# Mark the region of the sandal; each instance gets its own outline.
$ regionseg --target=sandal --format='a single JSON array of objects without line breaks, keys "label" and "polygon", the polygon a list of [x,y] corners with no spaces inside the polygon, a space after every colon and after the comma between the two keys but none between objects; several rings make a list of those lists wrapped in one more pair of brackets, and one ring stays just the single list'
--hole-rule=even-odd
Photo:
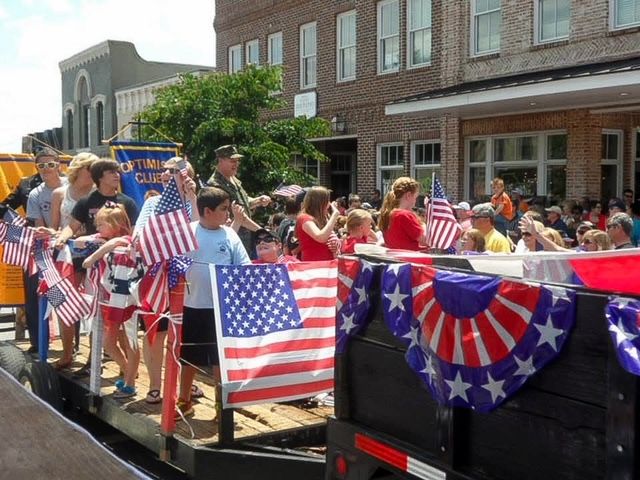
[{"label": "sandal", "polygon": [[68,369],[72,366],[73,360],[70,360],[66,362],[62,362],[58,359],[53,365],[54,370],[59,371]]},{"label": "sandal", "polygon": [[201,398],[205,396],[204,392],[199,386],[194,383],[191,388],[191,398]]},{"label": "sandal", "polygon": [[194,410],[193,405],[191,401],[186,401],[182,399],[178,399],[174,416],[175,421],[179,421],[185,419],[183,418],[189,417],[194,415]]},{"label": "sandal", "polygon": [[145,399],[146,403],[153,404],[157,404],[161,402],[162,400],[160,392],[160,390],[156,389],[149,391]]}]

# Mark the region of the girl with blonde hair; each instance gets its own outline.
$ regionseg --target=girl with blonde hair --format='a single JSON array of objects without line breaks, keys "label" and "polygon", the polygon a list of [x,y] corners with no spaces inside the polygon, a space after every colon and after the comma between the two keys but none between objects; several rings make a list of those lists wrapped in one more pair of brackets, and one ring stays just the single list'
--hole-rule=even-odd
[{"label": "girl with blonde hair", "polygon": [[337,237],[333,230],[339,215],[338,209],[334,202],[330,202],[330,191],[323,187],[317,186],[308,190],[305,196],[301,207],[301,211],[296,220],[295,234],[299,240],[301,261],[309,261],[330,260],[335,258]]},{"label": "girl with blonde hair", "polygon": [[414,179],[407,177],[400,177],[394,181],[391,189],[385,197],[380,212],[379,227],[383,234],[385,245],[389,248],[412,250],[418,250],[426,243],[424,226],[412,210],[419,195],[419,183]]},{"label": "girl with blonde hair", "polygon": [[373,220],[372,216],[367,210],[355,208],[351,211],[347,217],[346,221],[347,237],[343,244],[342,253],[348,254],[355,253],[355,244],[360,243],[376,243],[377,238],[374,232],[372,232]]},{"label": "girl with blonde hair", "polygon": [[595,251],[612,250],[613,246],[609,237],[608,234],[602,231],[594,229],[595,230],[590,230],[585,233],[580,244],[580,247],[582,250],[590,252]]}]

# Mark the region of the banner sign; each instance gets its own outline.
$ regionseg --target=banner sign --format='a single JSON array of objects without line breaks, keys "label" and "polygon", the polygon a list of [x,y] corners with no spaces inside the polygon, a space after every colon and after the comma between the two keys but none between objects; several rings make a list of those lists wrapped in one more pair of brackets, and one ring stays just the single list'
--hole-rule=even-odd
[{"label": "banner sign", "polygon": [[144,203],[145,197],[150,191],[162,192],[161,174],[163,170],[162,166],[164,162],[178,154],[177,145],[173,143],[133,142],[118,141],[111,144],[112,157],[121,164],[121,180],[122,192],[130,197],[140,206]]}]

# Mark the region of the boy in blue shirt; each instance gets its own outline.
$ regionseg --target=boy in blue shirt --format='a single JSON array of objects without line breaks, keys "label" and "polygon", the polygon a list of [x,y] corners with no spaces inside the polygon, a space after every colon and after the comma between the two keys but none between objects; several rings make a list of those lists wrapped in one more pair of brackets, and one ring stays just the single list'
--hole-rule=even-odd
[{"label": "boy in blue shirt", "polygon": [[195,261],[186,273],[187,286],[184,299],[181,359],[183,363],[181,373],[179,397],[177,405],[176,420],[194,414],[191,396],[191,389],[196,372],[196,367],[212,367],[216,388],[216,405],[219,410],[221,404],[220,371],[210,273],[208,264],[219,264],[242,265],[252,263],[237,233],[226,225],[231,207],[229,194],[218,187],[205,187],[198,193],[197,205],[200,220],[191,224],[199,246],[198,250],[187,253]]}]

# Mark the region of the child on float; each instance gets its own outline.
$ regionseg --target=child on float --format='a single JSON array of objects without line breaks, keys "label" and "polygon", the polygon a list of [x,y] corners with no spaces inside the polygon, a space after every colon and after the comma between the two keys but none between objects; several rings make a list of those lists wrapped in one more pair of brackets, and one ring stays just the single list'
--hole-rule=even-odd
[{"label": "child on float", "polygon": [[140,280],[145,272],[139,257],[131,254],[132,246],[132,227],[124,206],[119,204],[108,204],[99,209],[95,217],[95,224],[98,234],[79,238],[78,242],[105,242],[83,262],[83,267],[88,269],[93,267],[96,262],[104,260],[103,264],[99,266],[102,297],[100,302],[104,331],[104,349],[111,359],[116,362],[123,374],[123,378],[116,381],[116,391],[113,398],[128,398],[136,395],[135,383],[140,357],[139,349],[127,340],[118,343],[119,336],[125,322],[131,319],[137,307],[133,298],[120,298],[117,306],[110,305],[112,295],[126,296],[130,291],[122,292],[120,279],[129,282]]},{"label": "child on float", "polygon": [[386,248],[412,250],[416,251],[426,246],[426,236],[425,228],[416,214],[413,210],[419,195],[419,183],[414,179],[407,177],[399,177],[394,182],[390,190],[385,197],[380,212],[379,227],[383,234]]},{"label": "child on float", "polygon": [[514,217],[514,208],[509,196],[505,191],[505,187],[503,179],[497,177],[492,180],[493,195],[491,198],[491,204],[495,210],[495,228],[506,237],[508,229],[515,229],[515,224],[511,228],[507,228],[513,223]]},{"label": "child on float", "polygon": [[331,260],[335,258],[339,252],[339,239],[334,231],[334,227],[340,214],[335,202],[330,202],[330,191],[323,187],[316,186],[308,190],[302,203],[301,212],[298,216],[296,222],[295,232],[300,244],[300,257],[302,261],[314,261]]},{"label": "child on float", "polygon": [[342,244],[342,253],[347,254],[351,254],[355,253],[355,244],[360,243],[377,243],[377,238],[374,232],[372,231],[373,221],[372,215],[367,210],[356,208],[349,213],[346,221],[347,237]]},{"label": "child on float", "polygon": [[224,265],[244,265],[252,263],[237,233],[231,227],[226,226],[231,207],[229,194],[218,187],[206,187],[201,189],[197,197],[198,221],[191,224],[199,246],[197,250],[186,254],[195,261],[187,272],[183,314],[180,385],[176,416],[177,420],[194,414],[192,398],[192,385],[198,367],[211,368],[216,386],[216,409],[218,414],[221,408],[221,381],[213,300],[209,270],[209,264]]}]

